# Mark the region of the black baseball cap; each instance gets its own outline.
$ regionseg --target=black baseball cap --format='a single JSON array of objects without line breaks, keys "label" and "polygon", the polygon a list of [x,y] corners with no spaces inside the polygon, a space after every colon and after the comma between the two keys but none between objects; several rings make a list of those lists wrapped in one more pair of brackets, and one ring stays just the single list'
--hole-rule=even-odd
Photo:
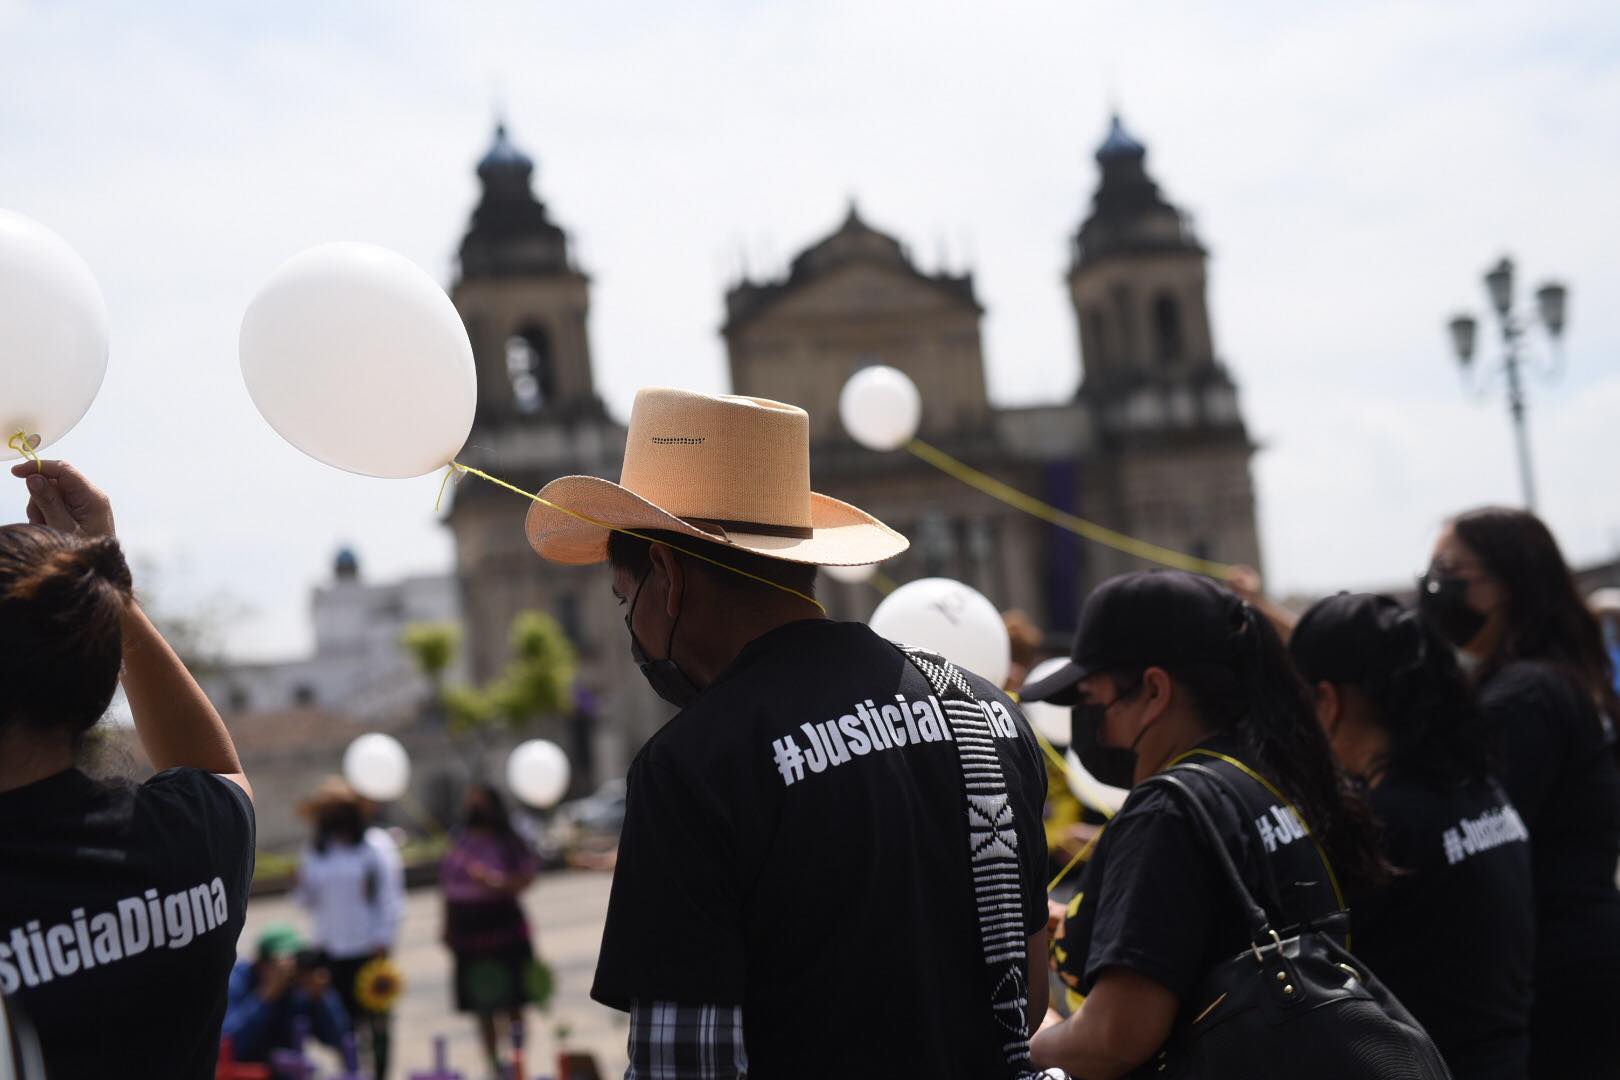
[{"label": "black baseball cap", "polygon": [[1225,662],[1235,658],[1246,617],[1246,604],[1236,595],[1210,578],[1175,570],[1150,570],[1121,575],[1103,581],[1088,597],[1081,612],[1070,661],[1056,672],[1024,687],[1018,696],[1024,701],[1071,705],[1078,703],[1077,683],[1099,672],[1151,667],[1170,667],[1200,662]]},{"label": "black baseball cap", "polygon": [[1340,593],[1315,603],[1302,617],[1290,637],[1289,648],[1296,667],[1309,684],[1324,681],[1352,685],[1411,666],[1422,659],[1426,648],[1420,614],[1387,595]]}]

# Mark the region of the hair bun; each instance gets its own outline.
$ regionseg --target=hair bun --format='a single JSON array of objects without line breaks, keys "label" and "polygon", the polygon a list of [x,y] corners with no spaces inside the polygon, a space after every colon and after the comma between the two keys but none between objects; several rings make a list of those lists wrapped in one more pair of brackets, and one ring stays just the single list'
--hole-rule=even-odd
[{"label": "hair bun", "polygon": [[80,556],[87,569],[122,592],[129,593],[132,589],[132,576],[120,543],[111,535],[88,540],[80,549]]}]

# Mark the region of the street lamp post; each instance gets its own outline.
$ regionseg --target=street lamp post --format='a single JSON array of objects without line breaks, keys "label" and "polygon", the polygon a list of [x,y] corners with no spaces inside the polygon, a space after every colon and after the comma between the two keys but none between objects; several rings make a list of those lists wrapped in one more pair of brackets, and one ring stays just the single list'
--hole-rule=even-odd
[{"label": "street lamp post", "polygon": [[[1530,359],[1524,348],[1527,333],[1538,321],[1554,346],[1560,341],[1565,322],[1567,289],[1557,282],[1544,283],[1536,292],[1536,313],[1516,314],[1513,309],[1514,268],[1511,260],[1504,256],[1484,277],[1491,303],[1500,321],[1503,346],[1503,358],[1499,369],[1505,378],[1510,415],[1514,425],[1524,501],[1527,509],[1534,510],[1536,499],[1527,427],[1524,378]],[[1486,389],[1495,370],[1485,370],[1475,377],[1472,363],[1477,335],[1477,322],[1472,315],[1464,313],[1453,318],[1449,325],[1453,345],[1464,376],[1477,378],[1482,392]],[[1549,375],[1553,365],[1548,364],[1543,366]]]}]

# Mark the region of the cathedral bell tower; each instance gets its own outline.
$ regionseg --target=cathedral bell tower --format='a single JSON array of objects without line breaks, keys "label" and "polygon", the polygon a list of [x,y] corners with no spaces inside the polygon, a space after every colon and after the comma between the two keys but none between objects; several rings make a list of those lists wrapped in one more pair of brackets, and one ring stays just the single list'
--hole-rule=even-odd
[{"label": "cathedral bell tower", "polygon": [[534,162],[513,145],[503,124],[496,128],[494,143],[476,167],[483,191],[460,249],[461,275],[451,295],[469,331],[479,376],[478,425],[498,425],[535,415],[600,413],[601,405],[595,394],[586,326],[589,303],[589,279],[572,261],[567,233],[553,221],[531,187]]},{"label": "cathedral bell tower", "polygon": [[[482,191],[460,249],[460,272],[450,294],[470,335],[478,379],[478,404],[471,436],[457,459],[532,493],[559,475],[586,474],[618,479],[626,430],[610,417],[595,390],[587,328],[590,283],[571,255],[569,237],[532,190],[534,162],[513,144],[503,124],[476,169]],[[524,526],[529,501],[477,478],[456,484],[446,522],[453,532],[470,673],[479,684],[497,677],[508,663],[513,620],[524,611],[544,611],[557,619],[578,650],[581,700],[596,703],[569,718],[543,717],[534,733],[556,740],[569,751],[580,791],[602,776],[619,774],[646,733],[660,720],[642,687],[634,686],[622,619],[609,592],[610,576],[605,567],[577,569],[544,563],[528,546]]]},{"label": "cathedral bell tower", "polygon": [[[1249,464],[1254,448],[1241,415],[1235,383],[1218,358],[1208,310],[1206,272],[1208,257],[1187,215],[1167,200],[1146,170],[1146,147],[1128,132],[1116,114],[1095,157],[1101,173],[1089,213],[1073,237],[1068,284],[1080,339],[1083,375],[1076,399],[1092,414],[1097,464],[1088,500],[1099,518],[1126,532],[1202,558],[1258,566],[1260,558]],[[1140,565],[1117,555],[1100,553],[1094,579]]]}]

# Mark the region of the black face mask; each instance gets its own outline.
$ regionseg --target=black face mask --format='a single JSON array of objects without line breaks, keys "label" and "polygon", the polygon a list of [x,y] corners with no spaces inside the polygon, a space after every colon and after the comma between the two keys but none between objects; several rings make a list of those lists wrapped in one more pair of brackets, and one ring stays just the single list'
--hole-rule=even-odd
[{"label": "black face mask", "polygon": [[672,647],[679,616],[672,625],[666,648],[666,659],[650,661],[634,632],[631,620],[642,589],[651,571],[650,567],[639,583],[625,619],[631,642],[631,654],[641,673],[658,696],[678,708],[684,708],[702,693],[685,675],[672,659]]},{"label": "black face mask", "polygon": [[1469,606],[1465,597],[1470,582],[1463,578],[1442,576],[1432,569],[1419,577],[1418,606],[1421,613],[1450,643],[1460,648],[1465,646],[1476,637],[1489,618]]},{"label": "black face mask", "polygon": [[1104,746],[1100,742],[1100,735],[1107,709],[1135,691],[1135,686],[1116,696],[1113,702],[1106,704],[1087,703],[1074,706],[1071,715],[1071,746],[1086,771],[1099,782],[1112,787],[1128,789],[1134,785],[1137,762],[1136,746],[1147,731],[1145,726],[1128,749]]}]

